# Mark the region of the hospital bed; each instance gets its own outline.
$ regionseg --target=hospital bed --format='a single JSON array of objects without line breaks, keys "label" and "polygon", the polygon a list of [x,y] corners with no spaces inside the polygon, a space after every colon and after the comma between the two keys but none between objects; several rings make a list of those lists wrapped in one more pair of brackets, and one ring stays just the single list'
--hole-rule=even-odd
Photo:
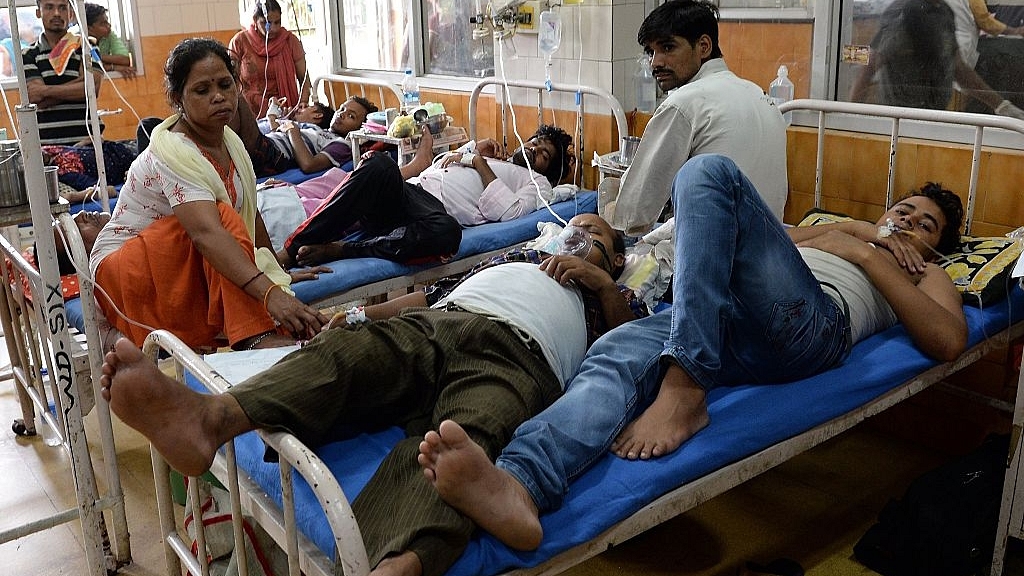
[{"label": "hospital bed", "polygon": [[[95,322],[78,330],[63,323],[64,316],[55,315],[57,304],[63,301],[59,290],[48,290],[38,269],[23,257],[19,245],[0,235],[0,257],[4,262],[0,279],[0,319],[11,363],[11,369],[22,410],[22,418],[15,420],[12,429],[18,435],[41,435],[47,445],[61,447],[67,451],[79,506],[0,531],[0,543],[11,541],[63,523],[80,520],[91,574],[99,575],[110,573],[131,560],[125,505],[109,409],[105,402],[96,403],[98,383],[92,379],[93,368],[102,364],[102,348]],[[71,251],[80,262],[87,262],[87,256],[66,201],[50,206],[53,217],[64,231]],[[84,419],[90,413],[95,413],[101,457],[101,474],[97,475],[90,453]],[[92,284],[82,283],[80,287],[83,297],[92,298]]]},{"label": "hospital bed", "polygon": [[[60,447],[70,459],[66,479],[73,482],[77,505],[42,517],[26,519],[15,510],[8,528],[0,532],[1,544],[74,521],[80,525],[86,561],[79,571],[95,576],[105,576],[131,560],[130,540],[109,410],[105,403],[96,401],[99,384],[91,378],[93,366],[100,366],[102,351],[96,330],[76,331],[69,326],[56,268],[54,243],[49,235],[52,221],[75,233],[68,246],[76,258],[84,261],[86,254],[65,202],[50,203],[46,191],[35,106],[19,106],[9,121],[17,130],[28,200],[28,218],[18,216],[18,210],[0,210],[4,227],[29,221],[42,232],[35,242],[41,251],[38,270],[20,256],[20,232],[0,239],[0,252],[4,258],[0,290],[0,316],[11,363],[12,375],[24,416],[12,426],[15,433],[35,431],[37,417],[42,421],[39,431],[47,445]],[[83,419],[90,412],[97,416],[103,475],[98,480]],[[98,135],[100,130],[92,75],[85,75],[84,94],[90,111],[91,134]],[[17,73],[20,102],[28,102],[27,87],[23,71]],[[105,184],[101,146],[94,140],[101,184]],[[83,294],[91,298],[91,286],[82,286]]]},{"label": "hospital bed", "polygon": [[[562,508],[541,516],[545,537],[538,551],[513,552],[486,534],[477,533],[459,561],[447,573],[453,576],[495,574],[556,574],[700,504],[890,408],[1024,334],[1024,290],[1004,278],[1009,296],[977,306],[964,306],[969,328],[968,349],[955,361],[940,363],[919,352],[898,324],[857,344],[845,364],[816,376],[784,385],[723,387],[711,391],[707,400],[711,424],[673,453],[653,461],[627,461],[608,455],[571,485]],[[232,493],[237,534],[242,534],[242,511],[267,531],[287,554],[291,573],[363,575],[370,569],[348,502],[357,494],[388,450],[403,434],[395,428],[312,449],[287,433],[252,432],[224,446],[212,469]],[[904,109],[880,106],[800,100],[784,105],[789,110],[811,110],[818,120],[816,163],[791,166],[791,171],[814,169],[816,199],[822,199],[823,153],[834,123],[879,121],[892,125],[887,188],[876,193],[891,200],[903,130],[930,123],[976,125],[968,213],[972,217],[985,128],[998,127],[1024,134],[1024,122],[990,116]],[[201,359],[164,332],[153,333],[144,348],[151,357],[166,349],[175,360],[177,377],[187,385],[220,393],[230,385],[224,374],[235,380],[230,365],[268,365],[284,351],[234,353]],[[168,483],[168,467],[158,453],[153,452],[159,514],[167,548],[168,574],[179,574],[183,562],[192,573],[199,573],[205,560],[188,553],[190,541],[177,532]],[[280,454],[280,464],[263,463],[264,442]],[[197,482],[188,486],[198,494]],[[927,178],[941,181],[940,173]]]},{"label": "hospital bed", "polygon": [[351,96],[360,96],[366,98],[375,104],[381,111],[389,107],[400,107],[402,102],[402,94],[396,85],[388,81],[374,78],[339,74],[327,74],[314,78],[312,86],[312,93],[321,101],[325,101],[335,110]]},{"label": "hospital bed", "polygon": [[[597,211],[597,193],[593,191],[576,191],[574,197],[510,221],[489,223],[465,228],[459,250],[452,260],[444,263],[424,264],[402,264],[378,258],[358,258],[341,260],[324,264],[334,272],[320,275],[318,279],[292,285],[297,297],[304,302],[324,307],[337,305],[409,288],[441,277],[464,272],[480,261],[519,245],[537,236],[539,224],[568,220],[576,214]],[[499,86],[495,98],[501,110],[502,122],[499,133],[510,142],[509,147],[519,146],[511,132],[513,124],[509,119],[513,112],[505,99],[505,87],[516,92],[512,95],[517,102],[536,101],[537,117],[528,119],[531,127],[526,135],[531,134],[534,126],[543,122],[552,123],[550,107],[556,96],[576,98],[579,102],[578,116],[584,116],[589,104],[603,113],[609,112],[619,135],[628,134],[626,118],[621,106],[614,96],[598,88],[553,84],[549,92],[543,83],[521,80],[511,80],[505,83],[495,78],[486,78],[478,82],[471,94],[469,108],[470,139],[477,139],[481,116],[488,113],[481,108],[489,101],[480,97],[493,86]],[[573,137],[579,144],[578,156],[586,147],[581,127]]]}]

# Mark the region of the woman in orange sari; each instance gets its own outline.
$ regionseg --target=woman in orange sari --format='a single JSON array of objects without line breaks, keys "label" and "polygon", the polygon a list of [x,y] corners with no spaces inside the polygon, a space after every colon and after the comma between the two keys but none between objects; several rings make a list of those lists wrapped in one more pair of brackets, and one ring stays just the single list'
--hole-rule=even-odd
[{"label": "woman in orange sari", "polygon": [[250,159],[240,138],[227,127],[239,103],[237,82],[227,48],[213,39],[186,39],[173,49],[164,68],[168,99],[177,112],[153,130],[149,147],[133,163],[112,214],[96,240],[90,259],[93,276],[106,295],[97,297],[106,319],[138,345],[153,328],[169,330],[194,349],[216,348],[225,343],[236,349],[281,345],[314,336],[328,319],[290,294],[291,277],[277,265],[264,224],[256,209],[255,177]]},{"label": "woman in orange sari", "polygon": [[310,93],[310,84],[307,77],[305,54],[300,39],[282,26],[282,10],[278,0],[258,0],[253,11],[252,24],[238,33],[230,40],[229,49],[240,73],[243,95],[258,119],[266,116],[272,98],[285,98],[286,106],[291,107],[308,102]]}]

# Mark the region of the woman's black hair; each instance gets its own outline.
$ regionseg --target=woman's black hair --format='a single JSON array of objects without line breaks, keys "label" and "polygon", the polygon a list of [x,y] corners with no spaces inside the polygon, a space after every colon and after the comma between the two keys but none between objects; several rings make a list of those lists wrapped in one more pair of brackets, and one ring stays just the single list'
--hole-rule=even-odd
[{"label": "woman's black hair", "polygon": [[914,196],[921,196],[929,198],[939,207],[945,218],[946,224],[940,231],[940,238],[936,250],[943,254],[948,254],[954,251],[960,244],[960,230],[964,216],[964,210],[962,201],[958,195],[951,191],[943,188],[940,183],[928,182],[918,190],[912,191],[899,200],[901,201]]},{"label": "woman's black hair", "polygon": [[643,21],[638,31],[637,40],[642,47],[652,42],[663,41],[675,36],[683,37],[693,46],[702,35],[707,35],[712,41],[712,50],[708,58],[720,58],[722,54],[719,44],[719,34],[718,25],[719,11],[716,5],[706,0],[669,0],[651,12]]},{"label": "woman's black hair", "polygon": [[218,41],[211,38],[188,38],[183,40],[171,50],[164,67],[164,79],[167,98],[173,106],[177,106],[184,92],[185,84],[192,69],[196,63],[211,56],[219,58],[237,83],[239,77],[226,47]]},{"label": "woman's black hair", "polygon": [[529,139],[546,140],[554,145],[556,156],[552,158],[549,166],[543,175],[548,179],[552,186],[556,186],[569,171],[573,157],[571,149],[573,144],[572,137],[562,129],[551,125],[541,125]]}]

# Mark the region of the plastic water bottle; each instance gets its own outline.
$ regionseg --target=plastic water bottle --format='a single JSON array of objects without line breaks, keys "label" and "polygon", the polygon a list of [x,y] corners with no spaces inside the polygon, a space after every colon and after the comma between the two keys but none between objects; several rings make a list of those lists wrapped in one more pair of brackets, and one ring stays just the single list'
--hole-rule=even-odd
[{"label": "plastic water bottle", "polygon": [[[777,71],[777,78],[770,83],[768,93],[772,99],[776,106],[794,99],[794,84],[788,79],[788,67],[782,64]],[[787,125],[791,124],[792,118],[792,112],[788,112],[783,115]]]},{"label": "plastic water bottle", "polygon": [[656,107],[656,83],[652,73],[650,58],[645,55],[641,55],[637,60],[637,67],[634,77],[634,81],[636,93],[636,107],[638,111],[652,114]]},{"label": "plastic water bottle", "polygon": [[413,73],[412,69],[406,69],[401,86],[403,95],[403,109],[409,113],[420,105],[420,93],[416,77]]}]

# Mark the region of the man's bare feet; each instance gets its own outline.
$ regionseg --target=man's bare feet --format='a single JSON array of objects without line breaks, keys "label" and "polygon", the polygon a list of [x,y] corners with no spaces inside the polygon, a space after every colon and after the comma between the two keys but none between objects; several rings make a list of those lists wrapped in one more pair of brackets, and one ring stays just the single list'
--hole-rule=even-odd
[{"label": "man's bare feet", "polygon": [[105,355],[100,378],[102,397],[108,401],[111,409],[124,423],[143,434],[164,457],[173,468],[186,475],[200,475],[210,467],[218,447],[228,439],[253,427],[233,397],[227,394],[217,395],[200,395],[166,375],[129,340],[122,338],[115,343],[113,350]]},{"label": "man's bare feet", "polygon": [[532,550],[538,548],[543,535],[536,505],[524,487],[508,473],[496,467],[481,447],[471,440],[463,428],[453,421],[444,420],[436,431],[428,432],[420,446],[419,462],[425,474],[445,502],[468,517],[480,527],[515,550]]},{"label": "man's bare feet", "polygon": [[411,551],[406,551],[397,555],[384,558],[370,573],[370,576],[422,576],[422,565],[417,555]]},{"label": "man's bare feet", "polygon": [[421,137],[415,153],[412,159],[407,163],[401,166],[400,170],[403,179],[408,179],[412,177],[417,176],[431,165],[434,156],[433,147],[433,136],[427,127],[423,126],[421,130]]},{"label": "man's bare feet", "polygon": [[343,241],[321,244],[313,244],[301,246],[297,251],[296,260],[297,264],[301,266],[313,266],[324,263],[338,260],[343,257]]},{"label": "man's bare feet", "polygon": [[635,420],[622,431],[611,445],[611,451],[621,458],[646,460],[653,457],[659,457],[672,452],[710,422],[705,402],[705,392],[679,366],[672,364],[666,373],[655,401]]}]

